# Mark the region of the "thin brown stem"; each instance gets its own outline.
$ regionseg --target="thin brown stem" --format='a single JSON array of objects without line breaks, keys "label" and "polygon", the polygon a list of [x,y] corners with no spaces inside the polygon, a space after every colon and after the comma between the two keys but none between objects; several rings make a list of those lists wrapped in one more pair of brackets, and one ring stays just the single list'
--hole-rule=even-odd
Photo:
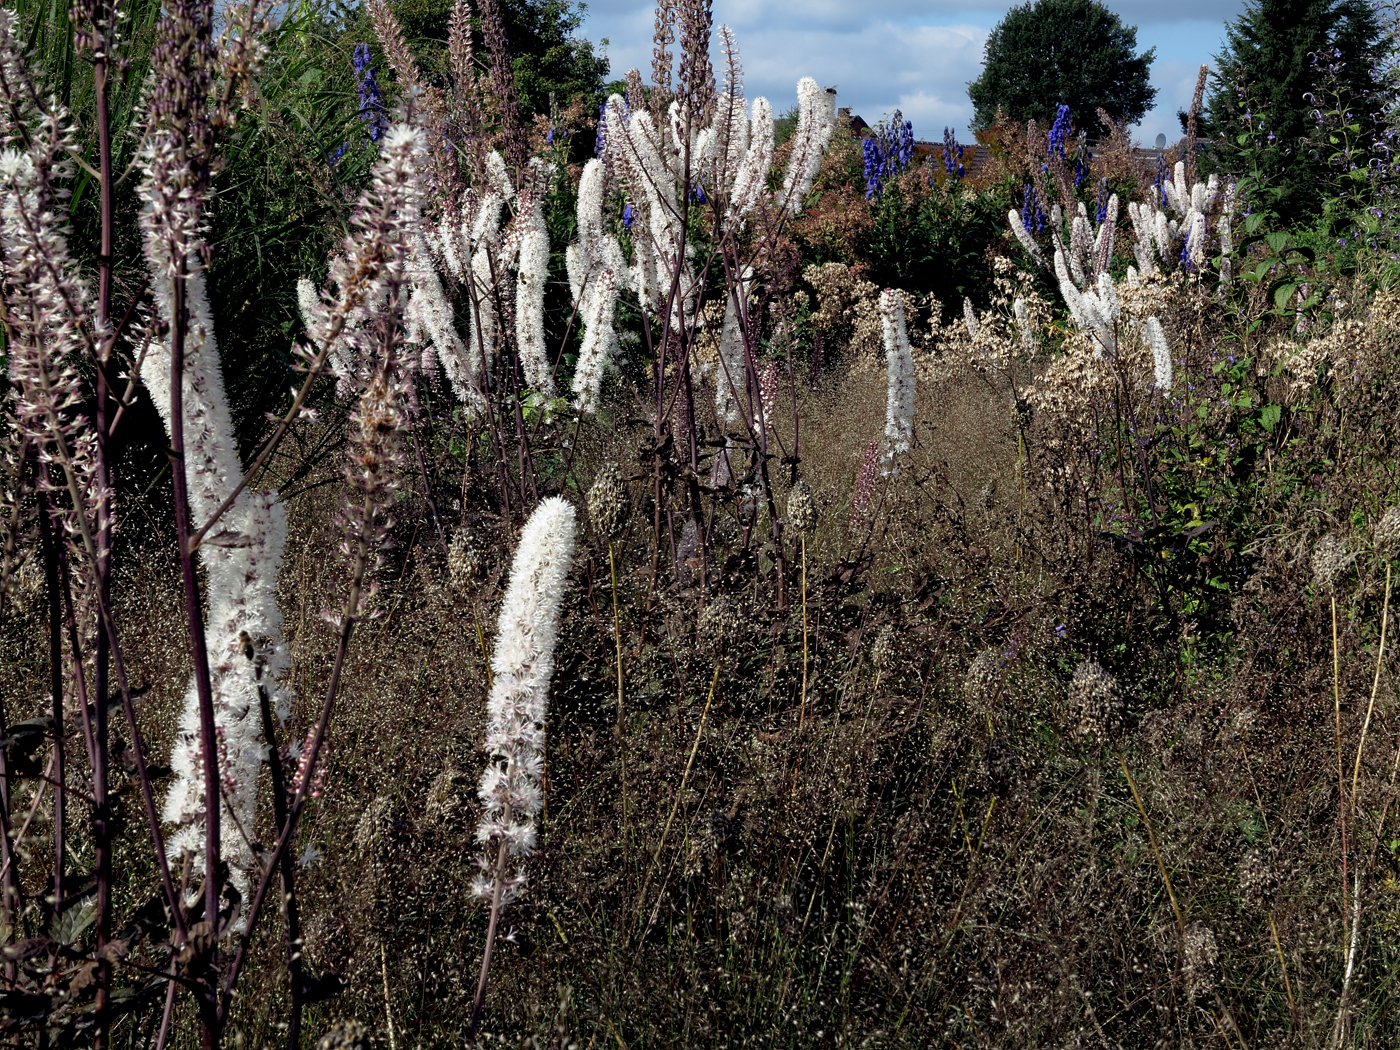
[{"label": "thin brown stem", "polygon": [[[220,789],[217,738],[210,671],[203,618],[203,612],[190,539],[191,520],[185,465],[183,390],[185,340],[187,332],[185,264],[182,260],[172,283],[173,300],[170,347],[170,424],[174,511],[186,617],[198,705],[204,780],[205,862],[204,875],[204,917],[217,937],[220,893],[219,869],[220,855]],[[207,997],[200,1007],[206,1042],[218,1043],[218,1025],[213,1013],[214,982],[217,971],[217,948],[210,952]]]}]

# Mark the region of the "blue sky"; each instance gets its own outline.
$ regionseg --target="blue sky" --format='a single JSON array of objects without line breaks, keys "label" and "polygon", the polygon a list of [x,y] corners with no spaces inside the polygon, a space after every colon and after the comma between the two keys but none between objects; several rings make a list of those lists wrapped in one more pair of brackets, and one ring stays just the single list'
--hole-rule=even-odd
[{"label": "blue sky", "polygon": [[[733,27],[742,53],[748,97],[766,95],[779,113],[793,103],[796,79],[807,74],[838,89],[840,102],[872,123],[898,106],[913,123],[917,138],[939,140],[945,125],[954,127],[965,142],[972,112],[965,85],[980,74],[986,35],[1012,5],[974,0],[809,0],[803,4],[773,0],[713,0],[714,21]],[[1160,131],[1174,142],[1180,134],[1176,111],[1188,105],[1199,66],[1222,48],[1225,22],[1243,11],[1244,0],[1108,0],[1108,6],[1137,29],[1138,49],[1157,48],[1150,78],[1158,91],[1156,107],[1135,131],[1135,137],[1150,145]],[[654,7],[634,0],[590,0],[582,33],[596,42],[606,37],[614,76],[620,77],[631,65],[649,73]]]}]

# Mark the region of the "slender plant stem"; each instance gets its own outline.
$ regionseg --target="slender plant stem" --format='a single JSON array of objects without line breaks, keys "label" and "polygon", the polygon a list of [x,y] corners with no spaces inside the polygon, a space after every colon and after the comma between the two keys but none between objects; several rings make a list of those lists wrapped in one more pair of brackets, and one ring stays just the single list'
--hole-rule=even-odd
[{"label": "slender plant stem", "polygon": [[[507,857],[507,840],[503,837],[500,843],[494,869],[494,882],[488,927],[478,985],[474,1000],[466,1041],[468,1046],[474,1046],[488,982],[490,962],[499,920],[504,888],[505,865]],[[502,824],[508,826],[511,813],[511,807],[508,800],[503,810]]]},{"label": "slender plant stem", "polygon": [[[279,866],[284,918],[286,959],[288,971],[290,1012],[287,1029],[287,1045],[290,1050],[298,1048],[303,1008],[302,986],[303,980],[302,948],[298,906],[295,889],[295,866],[290,851],[283,853]],[[268,748],[273,800],[274,818],[277,827],[285,826],[287,816],[286,780],[276,729],[276,723],[267,691],[259,682],[258,694],[265,741]]]},{"label": "slender plant stem", "polygon": [[1159,867],[1174,913],[1183,945],[1185,940],[1186,930],[1183,917],[1168,873],[1155,836],[1152,825],[1135,783],[1123,757],[1120,753],[1119,760],[1122,768],[1147,831],[1150,844]]},{"label": "slender plant stem", "polygon": [[174,489],[174,510],[185,607],[199,713],[200,741],[203,758],[205,835],[204,916],[215,942],[208,961],[207,989],[200,1009],[206,1044],[218,1047],[215,977],[218,968],[217,951],[220,887],[218,874],[220,859],[220,776],[211,677],[200,596],[190,540],[191,519],[185,469],[183,386],[185,339],[187,333],[185,264],[182,259],[172,282],[173,302],[170,345],[170,421],[172,474]]},{"label": "slender plant stem", "polygon": [[1277,929],[1272,909],[1269,911],[1269,921],[1274,943],[1279,960],[1287,997],[1290,1007],[1296,1018],[1297,1007],[1292,993],[1288,970]]},{"label": "slender plant stem", "polygon": [[618,599],[617,576],[614,543],[609,539],[608,548],[610,565],[612,600],[613,607],[617,669],[617,725],[620,733],[622,724],[624,697],[624,679],[622,657],[622,641],[620,629],[620,616]]},{"label": "slender plant stem", "polygon": [[[96,939],[99,955],[95,1004],[97,1019],[96,1045],[103,1048],[110,1044],[110,992],[112,969],[103,951],[111,935],[112,832],[108,802],[108,756],[109,726],[108,709],[110,645],[106,633],[97,631],[94,676],[96,762],[93,769],[93,793],[95,801],[93,821],[97,874]],[[98,328],[104,331],[109,327],[112,283],[112,256],[114,244],[114,204],[109,94],[110,64],[100,52],[92,65],[98,136],[101,228],[99,258]],[[105,349],[109,355],[112,343],[104,341],[97,356],[94,420],[97,440],[98,523],[98,560],[95,567],[99,603],[110,605],[110,561],[112,530],[110,495],[110,466],[107,446],[109,393]]]},{"label": "slender plant stem", "polygon": [[367,540],[361,539],[358,543],[349,592],[342,614],[336,650],[320,714],[305,752],[308,774],[300,780],[297,790],[288,807],[286,819],[271,857],[263,871],[249,907],[247,919],[234,957],[225,977],[218,1012],[220,1023],[226,1018],[234,990],[246,959],[256,925],[269,890],[273,871],[277,869],[289,848],[308,797],[316,765],[334,707],[350,639],[360,612],[360,602],[369,554]]},{"label": "slender plant stem", "polygon": [[[395,1033],[390,1000],[390,994],[387,967],[386,950],[381,940],[381,970],[386,1013],[386,1025],[389,1038],[390,1050],[397,1050]],[[293,1042],[290,1046],[295,1047]]]},{"label": "slender plant stem", "polygon": [[66,807],[65,772],[62,630],[62,606],[58,565],[59,554],[53,534],[49,503],[46,498],[38,516],[44,559],[49,611],[49,639],[50,685],[52,698],[54,748],[53,755],[55,784],[54,821],[55,828],[52,914],[56,916],[62,912],[64,894]]},{"label": "slender plant stem", "polygon": [[1355,814],[1359,777],[1359,770],[1366,738],[1376,701],[1383,662],[1388,624],[1388,606],[1391,593],[1392,571],[1391,565],[1387,564],[1385,589],[1381,627],[1372,689],[1355,757],[1351,793],[1351,806],[1353,819]]},{"label": "slender plant stem", "polygon": [[476,601],[473,596],[472,603],[472,609],[475,626],[483,661],[488,691],[493,687],[492,673],[490,667],[490,662],[485,643]]},{"label": "slender plant stem", "polygon": [[802,726],[805,712],[808,683],[808,666],[809,658],[808,635],[807,582],[806,547],[806,533],[801,536],[801,595],[803,631],[802,681],[799,714],[799,729]]},{"label": "slender plant stem", "polygon": [[636,919],[640,920],[650,882],[664,847],[679,806],[701,740],[706,718],[711,706],[718,680],[720,668],[716,666],[706,703],[697,727],[696,736],[669,814],[656,850],[648,867],[647,875],[639,899],[639,905]]},{"label": "slender plant stem", "polygon": [[1341,894],[1342,929],[1342,955],[1345,962],[1347,940],[1348,864],[1347,806],[1342,751],[1340,703],[1340,672],[1337,621],[1336,596],[1333,590],[1330,600],[1332,625],[1331,643],[1334,678],[1334,703],[1339,804],[1339,820],[1341,843],[1341,861],[1342,871]]}]

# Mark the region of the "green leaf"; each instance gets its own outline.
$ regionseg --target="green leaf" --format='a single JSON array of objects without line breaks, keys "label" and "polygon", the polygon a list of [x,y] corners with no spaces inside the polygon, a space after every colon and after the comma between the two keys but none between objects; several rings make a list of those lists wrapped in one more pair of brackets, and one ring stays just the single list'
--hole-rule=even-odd
[{"label": "green leaf", "polygon": [[1281,405],[1277,404],[1270,404],[1263,407],[1259,413],[1259,421],[1265,431],[1271,433],[1281,418]]},{"label": "green leaf", "polygon": [[1280,311],[1286,309],[1288,301],[1296,291],[1298,286],[1297,282],[1289,282],[1278,285],[1273,292],[1273,299],[1276,306]]}]

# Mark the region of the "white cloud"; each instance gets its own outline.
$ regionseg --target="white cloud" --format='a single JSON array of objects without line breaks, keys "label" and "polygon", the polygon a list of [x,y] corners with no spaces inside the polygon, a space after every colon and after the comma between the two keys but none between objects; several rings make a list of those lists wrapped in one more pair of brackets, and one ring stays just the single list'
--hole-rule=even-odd
[{"label": "white cloud", "polygon": [[[714,21],[734,28],[743,60],[747,96],[766,95],[780,114],[793,103],[795,81],[806,74],[838,89],[840,102],[873,124],[897,106],[913,124],[917,137],[938,140],[947,124],[966,142],[972,112],[966,85],[980,75],[986,35],[1011,5],[990,0],[811,0],[799,10],[788,0],[715,0]],[[1129,24],[1139,24],[1138,47],[1158,49],[1151,80],[1158,89],[1157,108],[1146,117],[1136,134],[1149,144],[1160,130],[1173,142],[1180,134],[1176,111],[1189,105],[1197,68],[1221,47],[1224,21],[1241,11],[1244,0],[1179,0],[1171,5],[1147,0],[1115,0],[1110,5]],[[608,37],[613,76],[620,78],[631,65],[650,75],[654,7],[631,0],[595,0],[589,7],[583,32],[593,40]]]}]

